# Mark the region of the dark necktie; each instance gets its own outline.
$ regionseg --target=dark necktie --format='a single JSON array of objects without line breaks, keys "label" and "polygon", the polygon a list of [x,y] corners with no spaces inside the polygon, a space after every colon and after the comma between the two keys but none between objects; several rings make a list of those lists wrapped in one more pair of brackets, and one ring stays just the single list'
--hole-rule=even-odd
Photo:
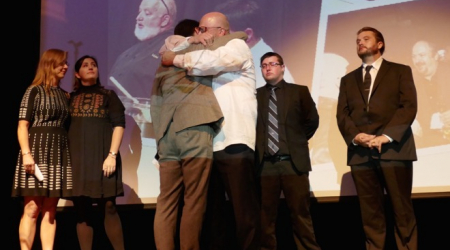
[{"label": "dark necktie", "polygon": [[365,69],[365,74],[363,84],[364,88],[364,92],[366,104],[368,104],[369,100],[369,96],[371,83],[371,78],[370,71],[372,67],[371,65],[367,65]]},{"label": "dark necktie", "polygon": [[279,144],[278,131],[278,123],[277,104],[277,100],[276,96],[275,91],[278,87],[272,87],[271,89],[270,87],[271,94],[269,100],[269,115],[268,130],[269,134],[268,139],[268,144],[269,152],[272,156],[273,155],[277,153],[279,149],[278,142]]}]

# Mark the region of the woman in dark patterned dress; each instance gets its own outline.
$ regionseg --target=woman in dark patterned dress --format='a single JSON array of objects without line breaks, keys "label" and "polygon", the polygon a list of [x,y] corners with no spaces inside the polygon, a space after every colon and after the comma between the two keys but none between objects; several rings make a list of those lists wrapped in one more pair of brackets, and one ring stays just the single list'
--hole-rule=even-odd
[{"label": "woman in dark patterned dress", "polygon": [[115,250],[124,249],[124,243],[121,222],[116,206],[116,197],[124,195],[122,179],[122,166],[119,149],[123,137],[125,126],[125,108],[118,96],[113,90],[106,89],[100,84],[97,60],[93,56],[86,55],[77,60],[75,67],[75,73],[74,90],[71,94],[70,105],[71,122],[69,130],[69,141],[72,159],[73,173],[73,195],[72,199],[77,213],[77,234],[81,250],[92,249],[94,231],[92,226],[93,214],[93,203],[97,203],[99,210],[103,217],[106,234]]},{"label": "woman in dark patterned dress", "polygon": [[[21,249],[31,249],[35,238],[37,220],[41,214],[40,236],[42,249],[53,249],[56,230],[56,224],[55,217],[57,205],[60,198],[71,196],[72,184],[72,174],[68,144],[67,129],[66,125],[69,117],[69,96],[67,92],[60,88],[60,82],[66,74],[68,68],[67,61],[67,52],[57,49],[49,49],[43,53],[38,65],[35,77],[32,83],[27,89],[21,101],[17,134],[21,150],[18,157],[14,178],[12,192],[12,197],[23,197],[24,208],[19,227],[19,236]],[[41,182],[35,177],[36,170],[35,163],[45,178]]]}]

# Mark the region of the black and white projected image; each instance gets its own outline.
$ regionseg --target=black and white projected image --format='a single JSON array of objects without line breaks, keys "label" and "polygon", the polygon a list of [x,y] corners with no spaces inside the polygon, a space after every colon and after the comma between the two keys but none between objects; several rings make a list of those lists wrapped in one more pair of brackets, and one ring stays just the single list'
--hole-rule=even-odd
[{"label": "black and white projected image", "polygon": [[[286,81],[308,86],[315,101],[320,115],[319,129],[310,141],[310,151],[313,167],[310,177],[312,193],[315,197],[335,197],[356,195],[350,174],[350,169],[346,164],[346,146],[337,128],[336,119],[336,105],[340,78],[362,64],[356,53],[356,32],[365,25],[375,27],[383,33],[387,44],[383,58],[411,66],[418,94],[419,110],[413,126],[419,161],[414,163],[414,179],[413,194],[426,194],[450,192],[450,169],[444,165],[450,160],[450,100],[447,96],[450,91],[450,31],[450,0],[386,0],[382,1],[340,0],[309,1],[305,0],[279,0],[275,5],[270,0],[213,0],[209,1],[191,0],[117,0],[99,1],[79,0],[75,1],[41,0],[41,51],[51,48],[60,48],[69,51],[69,62],[72,66],[76,59],[86,54],[95,56],[100,63],[99,73],[102,84],[115,90],[126,107],[126,130],[120,151],[123,163],[123,181],[125,185],[125,196],[117,199],[120,204],[155,204],[159,191],[159,180],[158,165],[155,159],[156,149],[150,114],[150,97],[155,71],[160,62],[159,50],[167,36],[171,35],[177,22],[186,18],[199,20],[206,12],[221,11],[229,17],[231,31],[245,31],[248,35],[247,43],[252,52],[256,73],[256,87],[266,84],[260,74],[260,56],[269,51],[275,51],[283,56],[287,70],[284,76]],[[61,86],[68,91],[72,91],[73,69],[71,66]]]}]

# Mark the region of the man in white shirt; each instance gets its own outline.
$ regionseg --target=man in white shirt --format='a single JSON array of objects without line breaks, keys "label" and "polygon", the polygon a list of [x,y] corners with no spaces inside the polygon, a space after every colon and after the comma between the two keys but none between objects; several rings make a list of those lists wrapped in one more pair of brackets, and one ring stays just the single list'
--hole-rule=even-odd
[{"label": "man in white shirt", "polygon": [[[223,46],[215,50],[203,50],[190,52],[183,55],[177,55],[173,52],[166,51],[162,59],[162,64],[166,66],[174,65],[187,70],[188,75],[195,75],[200,76],[213,75],[212,87],[224,115],[224,122],[218,135],[214,136],[213,147],[213,166],[210,183],[210,195],[208,199],[208,212],[214,212],[210,219],[223,219],[224,215],[219,215],[218,209],[225,207],[225,196],[223,190],[225,190],[232,206],[235,218],[237,241],[238,249],[257,249],[259,244],[258,238],[259,218],[259,200],[257,194],[257,186],[254,162],[254,150],[255,146],[257,107],[255,92],[255,69],[250,50],[247,44],[242,39],[233,39]],[[206,14],[202,17],[197,31],[209,40],[229,34],[229,23],[225,15],[219,12],[212,12]],[[212,236],[209,238],[213,244],[226,244]],[[218,228],[211,229],[209,233],[214,232],[220,234]]]}]

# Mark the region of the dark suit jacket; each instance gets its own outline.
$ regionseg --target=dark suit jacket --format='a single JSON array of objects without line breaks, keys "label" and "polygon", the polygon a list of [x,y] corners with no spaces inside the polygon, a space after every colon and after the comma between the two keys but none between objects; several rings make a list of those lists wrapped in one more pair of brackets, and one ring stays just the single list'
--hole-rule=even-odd
[{"label": "dark suit jacket", "polygon": [[[417,160],[415,144],[411,126],[415,118],[417,111],[417,96],[411,69],[409,66],[399,64],[383,60],[375,80],[369,103],[369,110],[367,113],[367,106],[363,94],[363,82],[362,67],[350,72],[341,79],[337,110],[337,121],[339,129],[348,147],[347,164],[351,166],[368,162],[370,156],[386,160],[404,160],[413,161]],[[361,132],[377,135],[385,134],[393,139],[393,143],[383,144],[381,154],[376,153],[376,151],[362,146],[355,146],[352,142],[356,135]]]},{"label": "dark suit jacket", "polygon": [[[150,110],[157,143],[164,135],[168,128],[169,124],[173,121],[171,125],[176,132],[191,127],[204,124],[209,124],[215,128],[219,128],[223,120],[223,115],[212,88],[212,76],[199,77],[197,76],[188,76],[185,69],[178,68],[174,66],[167,67],[160,65],[157,69],[152,92]],[[214,44],[206,48],[213,50],[224,45],[229,41],[233,39],[247,39],[247,35],[243,32],[234,32],[234,33],[214,39]],[[192,44],[186,49],[178,52],[176,54],[203,49],[206,49],[202,44]]]},{"label": "dark suit jacket", "polygon": [[[278,106],[282,111],[279,115],[278,125],[283,126],[286,132],[287,144],[293,163],[298,171],[305,173],[311,171],[311,164],[309,152],[308,140],[313,136],[319,125],[319,116],[314,102],[307,87],[300,85],[287,83],[283,79],[279,84],[282,98],[277,99]],[[262,166],[264,154],[267,143],[267,127],[268,105],[270,91],[264,86],[257,89],[258,114],[257,118],[256,141],[256,152],[258,165]]]}]

